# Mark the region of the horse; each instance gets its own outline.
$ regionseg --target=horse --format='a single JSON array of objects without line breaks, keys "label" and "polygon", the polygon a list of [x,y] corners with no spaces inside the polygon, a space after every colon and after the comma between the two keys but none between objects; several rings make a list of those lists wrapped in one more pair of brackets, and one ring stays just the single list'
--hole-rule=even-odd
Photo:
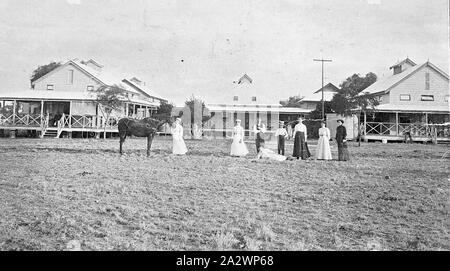
[{"label": "horse", "polygon": [[[167,117],[162,120],[156,118],[149,117],[139,120],[128,118],[123,118],[119,120],[118,125],[119,134],[120,140],[120,154],[123,154],[122,150],[122,146],[125,141],[127,135],[131,135],[139,137],[147,137],[147,156],[151,155],[150,154],[150,150],[153,139],[157,131],[167,122],[170,126],[173,122],[171,117]],[[162,117],[160,116],[154,116],[157,117]]]}]

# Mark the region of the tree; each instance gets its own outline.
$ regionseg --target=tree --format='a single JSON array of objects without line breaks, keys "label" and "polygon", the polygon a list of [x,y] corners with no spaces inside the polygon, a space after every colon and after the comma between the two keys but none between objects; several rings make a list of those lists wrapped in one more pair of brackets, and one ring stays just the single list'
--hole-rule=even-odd
[{"label": "tree", "polygon": [[[310,115],[309,113],[309,118],[317,120],[322,119],[322,102],[318,103],[315,110],[311,111]],[[327,101],[324,102],[325,106],[325,113],[332,113],[333,111],[331,106],[331,102]]]},{"label": "tree", "polygon": [[[370,109],[376,109],[374,108],[380,104],[378,98],[373,96],[364,94],[362,91],[372,84],[377,80],[377,76],[373,73],[369,72],[366,76],[362,77],[358,74],[354,74],[350,77],[349,77],[341,84],[337,94],[335,94],[331,102],[331,109],[338,114],[345,116],[350,116],[354,114],[355,110],[359,110],[359,116],[363,112],[365,112]],[[361,134],[360,129],[358,129],[359,145],[361,140]],[[361,126],[360,117],[359,118],[359,127]]]},{"label": "tree", "polygon": [[33,72],[30,79],[32,89],[34,86],[33,82],[35,81],[46,74],[59,67],[62,64],[59,62],[51,62],[51,63],[41,66],[40,66],[36,69]]},{"label": "tree", "polygon": [[161,101],[161,102],[157,109],[157,113],[158,115],[162,114],[166,114],[170,116],[170,115],[172,112],[174,105],[175,104],[164,101]]},{"label": "tree", "polygon": [[92,91],[97,95],[96,101],[101,112],[105,120],[104,131],[104,138],[106,138],[106,125],[113,111],[119,111],[123,110],[124,103],[128,98],[125,91],[118,85],[114,85],[112,86],[101,86],[96,90]]},{"label": "tree", "polygon": [[377,80],[377,76],[373,73],[369,73],[364,77],[362,77],[358,74],[354,74],[350,77],[345,80],[340,86],[340,88],[334,96],[331,102],[331,109],[335,112],[342,115],[346,116],[350,116],[353,114],[354,110],[360,107],[360,105],[365,105],[366,107],[370,105],[377,106],[377,100],[365,95],[359,95],[363,90],[372,84]]},{"label": "tree", "polygon": [[300,107],[300,101],[304,98],[297,95],[298,96],[292,96],[288,98],[290,99],[283,101],[278,102],[284,107]]},{"label": "tree", "polygon": [[191,114],[183,114],[183,118],[189,120],[186,122],[191,124],[191,135],[195,138],[200,138],[203,132],[204,124],[214,116],[214,112],[210,113],[208,109],[207,109],[203,100],[196,98],[193,96],[185,102],[185,108],[182,112],[188,112]]}]

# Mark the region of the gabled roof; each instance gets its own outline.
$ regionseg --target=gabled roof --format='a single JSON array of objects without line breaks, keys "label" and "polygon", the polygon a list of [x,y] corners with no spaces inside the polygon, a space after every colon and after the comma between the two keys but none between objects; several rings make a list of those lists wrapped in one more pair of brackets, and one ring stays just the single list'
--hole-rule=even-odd
[{"label": "gabled roof", "polygon": [[415,64],[411,59],[407,58],[406,59],[402,61],[395,64],[388,69],[390,69],[394,68],[394,67],[402,65],[402,64],[407,63],[411,65],[412,66],[416,66],[416,62]]},{"label": "gabled roof", "polygon": [[403,72],[385,77],[378,80],[374,83],[362,91],[361,95],[371,94],[388,93],[391,89],[399,84],[414,74],[421,69],[425,67],[429,67],[433,69],[441,75],[448,80],[449,78],[448,74],[441,70],[430,62],[426,62],[407,69]]},{"label": "gabled roof", "polygon": [[[138,90],[134,87],[128,84],[124,84],[123,77],[110,71],[104,70],[103,66],[91,59],[88,61],[82,61],[77,59],[73,59],[68,61],[64,64],[55,69],[34,81],[33,84],[38,82],[59,71],[65,67],[71,65],[95,81],[102,85],[112,86],[114,85],[118,86],[124,90],[131,93],[137,94],[141,94],[143,92]],[[86,64],[90,62],[100,68],[98,69],[94,69]],[[150,94],[144,93],[148,96],[152,96]]]},{"label": "gabled roof", "polygon": [[[61,70],[67,66],[70,65],[72,65],[76,67],[82,72],[89,76],[94,80],[101,84],[106,84],[100,80],[100,79],[96,77],[88,71],[87,70],[82,68],[80,65],[75,62],[78,60],[74,59],[74,60],[70,60],[65,63],[62,65],[61,65],[49,72],[44,75],[33,81],[32,80],[32,85],[33,85],[40,81]],[[86,65],[82,64],[82,65],[87,67]]]},{"label": "gabled roof", "polygon": [[[320,92],[316,92],[314,93],[306,96],[299,101],[299,103],[306,102],[320,102],[322,99],[322,93]],[[326,101],[328,102],[332,100],[336,92],[332,92],[328,91],[329,92],[324,91],[324,101]]]},{"label": "gabled roof", "polygon": [[[339,88],[334,85],[335,84],[329,83],[323,87],[323,91],[326,92],[334,92],[334,93],[339,91]],[[318,93],[322,91],[322,88],[320,88],[320,89],[314,92],[314,93]]]},{"label": "gabled roof", "polygon": [[245,74],[238,80],[237,84],[240,84],[246,80],[250,83],[252,83],[253,80],[246,74]]},{"label": "gabled roof", "polygon": [[[136,83],[136,80],[143,82],[135,77],[134,77],[130,79],[124,79],[121,81],[127,84],[133,88],[139,91],[145,95],[149,97],[165,101],[166,103],[167,101],[168,100],[161,98],[161,96],[149,90],[145,87]],[[135,80],[133,80],[134,78]]]}]

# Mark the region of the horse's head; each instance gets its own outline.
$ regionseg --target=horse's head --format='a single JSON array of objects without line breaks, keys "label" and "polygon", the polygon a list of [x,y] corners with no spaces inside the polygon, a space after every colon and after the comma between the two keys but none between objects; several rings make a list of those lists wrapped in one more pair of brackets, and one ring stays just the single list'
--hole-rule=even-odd
[{"label": "horse's head", "polygon": [[158,121],[159,122],[159,126],[161,126],[165,124],[167,124],[171,126],[175,121],[176,117],[171,116],[171,114],[169,113],[163,113],[159,114],[154,114],[153,113],[152,118]]}]

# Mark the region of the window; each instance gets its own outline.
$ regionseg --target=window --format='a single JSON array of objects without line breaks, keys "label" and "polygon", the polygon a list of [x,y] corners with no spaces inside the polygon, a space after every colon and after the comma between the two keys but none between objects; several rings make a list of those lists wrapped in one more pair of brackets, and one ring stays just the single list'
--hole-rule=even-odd
[{"label": "window", "polygon": [[408,94],[400,94],[400,101],[410,101],[410,95]]},{"label": "window", "polygon": [[252,100],[252,101],[256,101],[257,100],[255,95],[254,97],[253,95]]},{"label": "window", "polygon": [[54,85],[47,85],[47,90],[54,90]]},{"label": "window", "polygon": [[434,95],[422,95],[421,97],[421,101],[434,101]]},{"label": "window", "polygon": [[428,73],[425,73],[425,90],[429,90],[430,88],[430,73],[426,72]]},{"label": "window", "polygon": [[93,91],[94,90],[94,86],[87,86],[87,90],[89,91]]},{"label": "window", "polygon": [[73,84],[73,76],[74,70],[68,70],[68,76],[67,81],[68,79],[67,83],[69,84]]},{"label": "window", "polygon": [[444,99],[445,99],[445,102],[448,102],[449,100],[449,95],[446,95]]},{"label": "window", "polygon": [[234,96],[233,99],[233,101],[238,101],[238,96]]}]

